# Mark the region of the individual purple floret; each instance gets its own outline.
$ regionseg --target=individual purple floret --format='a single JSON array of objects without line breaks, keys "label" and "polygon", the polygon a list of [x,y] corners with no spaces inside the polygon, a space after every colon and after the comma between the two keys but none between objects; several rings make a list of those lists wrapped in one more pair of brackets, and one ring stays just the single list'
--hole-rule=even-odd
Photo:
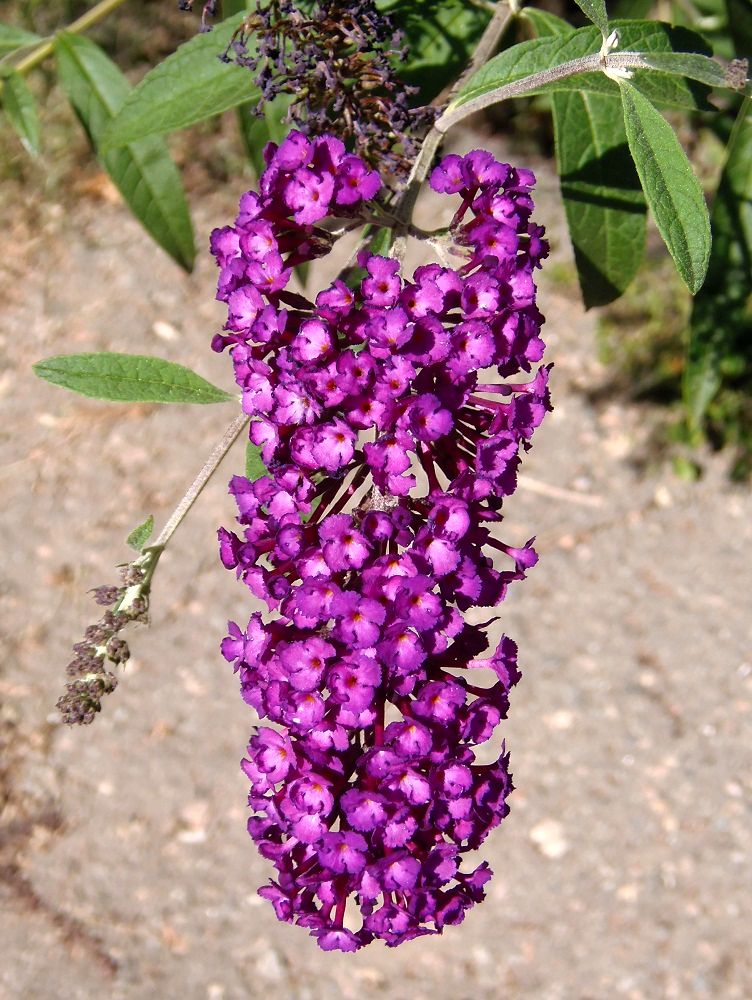
[{"label": "individual purple floret", "polygon": [[[423,265],[406,281],[396,260],[362,251],[358,260],[364,276],[354,289],[337,280],[312,301],[286,290],[292,265],[329,251],[332,237],[318,225],[326,216],[352,218],[378,190],[378,177],[329,135],[311,140],[293,132],[279,148],[269,145],[259,193],[243,196],[236,224],[212,234],[212,250],[221,269],[218,297],[228,303],[228,322],[213,347],[229,348],[253,441],[260,446],[269,473],[252,482],[236,475],[229,486],[238,506],[238,532],[219,529],[221,559],[269,610],[252,614],[244,629],[232,622],[221,651],[239,674],[242,696],[268,724],[254,730],[243,767],[251,785],[249,834],[277,870],[276,881],[261,890],[281,919],[307,926],[324,950],[353,951],[377,938],[391,946],[461,921],[467,909],[482,899],[491,872],[486,863],[463,871],[463,854],[478,848],[506,814],[511,782],[505,745],[496,736],[519,675],[515,642],[489,636],[497,619],[470,625],[462,613],[475,606],[494,607],[537,560],[531,541],[515,547],[495,537],[504,498],[514,492],[520,457],[550,406],[540,330],[532,273],[547,252],[542,228],[531,223],[533,174],[500,163],[483,151],[445,158],[430,177],[433,189],[459,200],[449,229],[460,266]],[[481,764],[475,748],[494,740],[495,757],[484,747]]]}]

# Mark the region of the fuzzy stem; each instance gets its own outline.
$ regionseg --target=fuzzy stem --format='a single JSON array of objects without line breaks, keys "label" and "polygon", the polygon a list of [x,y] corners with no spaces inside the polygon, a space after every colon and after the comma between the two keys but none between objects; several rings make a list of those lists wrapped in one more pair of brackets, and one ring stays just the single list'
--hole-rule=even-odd
[{"label": "fuzzy stem", "polygon": [[652,69],[648,56],[642,53],[627,51],[623,52],[596,53],[578,58],[511,82],[492,91],[467,100],[459,106],[450,104],[446,111],[434,124],[434,128],[442,137],[450,128],[477,112],[511,98],[528,95],[549,84],[586,72],[602,71],[608,75],[609,71],[620,73],[637,69]]},{"label": "fuzzy stem", "polygon": [[179,503],[168,520],[165,526],[153,545],[148,547],[147,552],[151,549],[164,549],[228,451],[250,420],[248,415],[241,412],[230,425],[221,439],[214,448],[200,471]]}]

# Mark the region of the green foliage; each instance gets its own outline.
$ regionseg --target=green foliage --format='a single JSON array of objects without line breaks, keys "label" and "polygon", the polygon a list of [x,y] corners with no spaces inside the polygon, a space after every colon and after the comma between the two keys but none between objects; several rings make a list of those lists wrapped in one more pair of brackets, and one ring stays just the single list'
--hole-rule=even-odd
[{"label": "green foliage", "polygon": [[[394,229],[368,224],[360,231],[358,250],[367,249],[372,253],[388,257],[395,240]],[[367,270],[352,262],[343,272],[341,276],[347,286],[352,289],[357,289],[367,276]],[[354,353],[358,353],[366,346],[364,341],[353,346]]]},{"label": "green foliage", "polygon": [[621,82],[625,126],[630,150],[648,203],[659,231],[683,280],[692,293],[697,292],[703,283],[709,260],[711,240],[709,217],[702,189],[672,128],[647,99],[627,81]]},{"label": "green foliage", "polygon": [[734,66],[728,68],[716,60],[700,54],[673,52],[647,54],[645,60],[651,68],[660,72],[681,76],[698,81],[712,87],[726,88],[749,91],[744,73]]},{"label": "green foliage", "polygon": [[147,519],[141,524],[131,531],[126,540],[127,545],[137,551],[141,552],[152,534],[154,527],[154,519],[153,515],[149,515]]},{"label": "green foliage", "polygon": [[573,33],[574,29],[563,19],[549,12],[533,7],[523,7],[520,13],[523,20],[531,25],[537,38],[566,35]]},{"label": "green foliage", "polygon": [[160,135],[191,125],[258,98],[259,93],[248,70],[233,64],[224,63],[219,57],[225,50],[245,15],[241,12],[217,25],[212,32],[198,35],[182,45],[171,55],[148,73],[127,98],[104,138],[104,148],[123,146],[148,136]]},{"label": "green foliage", "polygon": [[[642,334],[630,330],[633,346],[621,361],[635,387],[664,385],[663,398],[677,404],[682,392],[689,420],[686,433],[676,424],[678,437],[696,444],[704,432],[716,446],[727,442],[736,447],[735,474],[752,472],[752,297],[752,138],[748,112],[741,112],[728,146],[728,160],[715,198],[712,219],[713,245],[707,280],[695,298],[690,322],[688,304],[667,318],[662,289],[650,298],[654,306],[633,319]],[[625,148],[626,130],[609,97],[584,90],[573,94],[556,92],[550,97],[562,194],[585,305],[603,304],[621,296],[643,258],[644,215],[624,200],[626,193],[642,200],[634,184],[636,174],[630,151]],[[708,234],[703,197],[670,127],[638,95],[628,103],[634,143],[642,146],[637,156],[658,217],[690,288],[699,285],[708,248]],[[679,74],[706,85],[738,91],[744,87],[743,71],[708,58],[709,47],[695,35],[658,52],[639,45],[621,29],[620,49],[641,49],[656,74]],[[714,2],[710,37],[720,56],[742,56],[752,51],[752,8],[735,0]],[[527,7],[522,15],[540,38],[572,37],[572,26],[549,13]],[[728,136],[727,113],[722,110],[705,119],[717,134]],[[681,106],[689,92],[700,108],[709,109],[701,89],[688,88],[674,106]],[[635,4],[614,4],[613,15],[649,12],[650,2],[638,10]],[[636,102],[654,125],[659,137],[639,119]],[[694,460],[675,455],[675,461],[697,470]],[[645,95],[644,73],[633,78]],[[677,19],[695,25],[678,6]],[[607,195],[600,185],[620,185]],[[608,150],[608,162],[598,157],[599,149]],[[666,160],[663,139],[673,148]]]},{"label": "green foliage", "polygon": [[742,57],[752,55],[752,6],[748,0],[726,0],[725,4],[727,15],[726,28],[734,51],[737,56]]},{"label": "green foliage", "polygon": [[12,72],[3,79],[2,104],[9,121],[18,135],[27,152],[33,156],[38,156],[40,152],[40,127],[35,100],[28,86],[22,76],[16,72]]},{"label": "green foliage", "polygon": [[203,404],[224,402],[234,398],[184,366],[158,358],[137,355],[103,352],[59,356],[43,360],[33,366],[36,375],[51,383],[89,397],[114,401]]},{"label": "green foliage", "polygon": [[89,136],[95,150],[99,153],[101,162],[136,217],[155,240],[186,270],[192,270],[195,253],[192,227],[180,177],[163,140],[155,136],[103,153],[101,149],[102,136],[124,102],[130,89],[128,82],[117,67],[97,45],[87,38],[61,33],[56,37],[55,46],[61,84]]},{"label": "green foliage", "polygon": [[395,240],[394,230],[387,228],[378,228],[370,225],[364,228],[364,235],[371,240],[368,245],[371,253],[383,256],[389,256],[390,252]]},{"label": "green foliage", "polygon": [[684,361],[684,336],[690,312],[690,300],[685,287],[665,256],[653,254],[628,291],[600,314],[598,322],[598,344],[600,359],[611,371],[611,380],[602,392],[609,398],[618,394],[637,402],[645,402],[671,406],[678,413],[681,377]]},{"label": "green foliage", "polygon": [[638,176],[629,152],[618,98],[599,94],[571,92],[554,95],[552,104],[557,158],[561,189],[584,302],[587,308],[605,304],[619,297],[632,281],[643,259],[645,245],[646,207]]}]

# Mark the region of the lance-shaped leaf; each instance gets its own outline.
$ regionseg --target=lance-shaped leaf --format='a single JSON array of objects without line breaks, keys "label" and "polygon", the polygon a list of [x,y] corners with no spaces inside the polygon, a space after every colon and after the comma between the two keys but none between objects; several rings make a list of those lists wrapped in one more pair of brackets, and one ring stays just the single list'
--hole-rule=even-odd
[{"label": "lance-shaped leaf", "polygon": [[713,204],[712,219],[713,245],[706,282],[694,302],[691,320],[688,354],[683,383],[683,394],[693,425],[699,428],[705,411],[721,385],[724,367],[736,358],[748,367],[752,340],[752,102],[748,99],[743,102],[729,143],[727,159]]},{"label": "lance-shaped leaf", "polygon": [[28,86],[22,76],[16,72],[12,72],[3,79],[2,105],[10,122],[25,148],[33,156],[37,156],[40,151],[40,127],[34,98]]},{"label": "lance-shaped leaf", "polygon": [[553,94],[552,107],[559,178],[583,299],[587,308],[611,302],[623,293],[637,272],[644,254],[646,219],[646,207],[638,176],[631,158],[618,97],[587,93]]},{"label": "lance-shaped leaf", "polygon": [[127,545],[137,551],[141,551],[152,534],[154,526],[154,519],[153,515],[149,515],[147,519],[141,524],[131,531],[126,540]]},{"label": "lance-shaped leaf", "polygon": [[198,35],[186,42],[145,76],[128,97],[118,115],[109,128],[103,144],[104,149],[125,145],[148,136],[168,133],[259,98],[259,92],[253,81],[253,74],[246,68],[222,61],[220,57],[226,50],[245,15],[241,12],[217,25],[213,31]]},{"label": "lance-shaped leaf", "polygon": [[89,397],[117,401],[173,403],[215,403],[228,401],[233,397],[183,365],[153,357],[117,353],[104,352],[57,356],[37,362],[33,367],[36,375],[44,380]]},{"label": "lance-shaped leaf", "polygon": [[647,99],[629,83],[620,81],[627,139],[644,192],[659,231],[684,282],[693,294],[701,287],[707,270],[711,241],[708,211],[700,184],[672,128]]},{"label": "lance-shaped leaf", "polygon": [[12,52],[33,45],[43,40],[37,35],[17,27],[0,23],[0,57]]},{"label": "lance-shaped leaf", "polygon": [[609,34],[608,19],[604,0],[574,0],[583,12],[598,28],[604,38]]},{"label": "lance-shaped leaf", "polygon": [[737,60],[727,63],[699,54],[691,53],[669,52],[645,54],[645,61],[651,68],[657,71],[685,77],[698,81],[712,87],[744,91],[748,83],[746,62]]},{"label": "lance-shaped leaf", "polygon": [[[448,112],[481,98],[488,98],[501,88],[586,56],[599,54],[603,38],[596,27],[585,27],[569,33],[526,41],[505,50],[488,62],[469,79],[449,107]],[[707,43],[696,33],[660,22],[642,21],[617,21],[611,25],[619,31],[620,42],[619,51],[633,51],[647,54],[681,51],[709,54]],[[709,109],[706,86],[669,74],[636,69],[633,82],[651,101],[664,106]],[[600,71],[579,73],[566,78],[536,85],[534,81],[524,90],[524,94],[535,94],[551,90],[585,91],[618,96],[618,84]]]},{"label": "lance-shaped leaf", "polygon": [[155,240],[186,270],[192,269],[195,251],[192,227],[180,176],[162,139],[154,137],[102,154],[101,141],[103,133],[122,105],[130,89],[128,82],[118,68],[97,45],[85,37],[62,33],[56,37],[55,48],[63,87],[111,178],[136,217]]}]

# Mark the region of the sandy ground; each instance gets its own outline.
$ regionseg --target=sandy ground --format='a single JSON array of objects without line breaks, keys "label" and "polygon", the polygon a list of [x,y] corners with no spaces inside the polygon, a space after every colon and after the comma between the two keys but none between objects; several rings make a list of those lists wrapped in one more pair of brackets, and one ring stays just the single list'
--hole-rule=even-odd
[{"label": "sandy ground", "polygon": [[[133,636],[134,660],[94,726],[72,731],[61,726],[54,711],[70,646],[96,614],[86,590],[114,578],[113,567],[128,557],[121,539],[151,511],[161,523],[232,414],[221,408],[100,405],[35,381],[29,365],[47,354],[103,349],[155,353],[192,365],[218,384],[229,385],[229,365],[207,349],[222,312],[213,300],[214,264],[204,256],[194,276],[185,278],[151,243],[118,203],[106,198],[37,206],[33,226],[23,206],[5,204],[0,239],[0,423],[3,577],[0,597],[1,661],[0,996],[25,1000],[154,997],[217,1000],[263,997],[334,998],[581,1000],[750,997],[750,715],[752,708],[750,493],[725,481],[723,458],[709,461],[707,477],[692,486],[667,471],[637,471],[655,415],[614,398],[592,403],[586,391],[605,379],[595,359],[594,320],[575,303],[572,290],[543,277],[540,296],[554,371],[555,410],[537,436],[519,491],[509,503],[506,538],[521,541],[537,533],[542,562],[506,602],[504,628],[520,642],[524,673],[506,729],[517,787],[510,817],[482,850],[496,872],[487,901],[447,934],[388,950],[376,944],[354,956],[324,955],[302,930],[279,924],[255,892],[269,872],[245,833],[245,780],[237,767],[253,720],[217,650],[227,618],[248,615],[248,595],[217,563],[214,530],[233,516],[225,481],[243,466],[242,451],[233,451],[165,558],[156,581],[152,627]],[[195,205],[199,240],[230,216],[241,185]],[[555,262],[568,260],[553,180],[542,172],[539,220],[552,222]]]}]

